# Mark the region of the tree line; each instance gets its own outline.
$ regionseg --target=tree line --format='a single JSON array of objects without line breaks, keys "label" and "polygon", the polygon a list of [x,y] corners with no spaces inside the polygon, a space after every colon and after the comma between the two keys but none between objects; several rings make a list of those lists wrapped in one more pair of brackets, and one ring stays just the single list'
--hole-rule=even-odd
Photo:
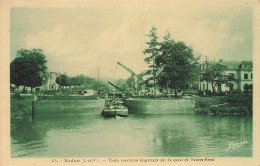
[{"label": "tree line", "polygon": [[193,85],[197,84],[201,81],[205,81],[212,84],[213,95],[216,91],[216,88],[221,86],[223,84],[230,86],[232,85],[232,81],[235,81],[234,76],[225,74],[226,66],[221,64],[221,61],[217,62],[208,62],[207,66],[207,70],[201,70],[200,67],[201,63],[199,61],[201,56],[195,54],[192,48],[188,46],[182,41],[175,41],[171,36],[170,32],[167,31],[165,36],[163,36],[163,41],[158,41],[157,29],[154,27],[151,28],[150,34],[146,35],[149,39],[149,41],[145,43],[149,46],[142,53],[148,56],[143,60],[148,64],[150,69],[146,72],[146,75],[150,75],[146,81],[147,84],[151,80],[154,88],[154,92],[156,92],[156,85],[163,87],[168,89],[168,94],[172,89],[177,97],[177,91],[182,91],[184,96],[187,88]]},{"label": "tree line", "polygon": [[103,81],[97,80],[96,78],[92,78],[88,76],[82,74],[75,76],[69,76],[65,73],[60,75],[56,78],[56,82],[59,86],[64,87],[69,87],[69,88],[73,87],[78,88],[87,87],[91,89],[98,89],[107,90],[108,88],[108,84]]},{"label": "tree line", "polygon": [[[30,50],[26,49],[22,49],[17,51],[16,57],[10,64],[10,83],[13,84],[18,87],[23,86],[23,90],[24,92],[26,87],[30,87],[32,92],[32,90],[36,87],[40,87],[41,86],[48,81],[48,76],[50,75],[47,70],[47,65],[46,55],[45,55],[43,50],[39,49],[34,49]],[[98,81],[97,79],[86,76],[82,74],[75,76],[69,76],[65,73],[63,74],[59,74],[55,81],[61,88],[66,86],[71,87],[71,86],[76,87],[88,86],[89,88],[96,89],[106,89],[108,88],[108,84],[102,81]]]}]

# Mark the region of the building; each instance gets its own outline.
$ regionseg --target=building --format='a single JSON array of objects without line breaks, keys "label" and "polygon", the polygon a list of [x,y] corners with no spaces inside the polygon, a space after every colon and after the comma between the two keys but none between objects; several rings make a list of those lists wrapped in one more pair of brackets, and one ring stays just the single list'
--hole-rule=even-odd
[{"label": "building", "polygon": [[[243,92],[246,84],[248,85],[252,85],[253,83],[253,65],[252,61],[245,61],[241,62],[235,61],[220,61],[220,65],[221,64],[227,67],[225,68],[224,72],[224,76],[225,75],[233,76],[234,80],[235,81],[231,81],[231,84],[228,86],[224,84],[223,84],[215,89],[218,91],[236,91]],[[199,86],[199,90],[201,91],[205,91],[207,90],[212,91],[212,88],[211,83],[201,80],[200,81]],[[206,61],[201,64],[201,75],[203,75],[207,69],[209,63],[216,63],[214,62],[208,62]]]},{"label": "building", "polygon": [[46,91],[53,90],[58,90],[59,86],[56,82],[56,78],[57,78],[59,74],[54,72],[49,72],[47,73],[46,74],[46,75],[44,79],[43,85],[40,87],[37,88],[40,90]]}]

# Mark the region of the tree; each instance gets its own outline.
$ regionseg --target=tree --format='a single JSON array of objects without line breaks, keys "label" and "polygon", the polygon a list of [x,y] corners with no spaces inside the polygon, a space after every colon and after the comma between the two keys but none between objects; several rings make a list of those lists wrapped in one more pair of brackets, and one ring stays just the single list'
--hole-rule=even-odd
[{"label": "tree", "polygon": [[[24,68],[26,68],[26,66],[24,66],[24,59],[22,57],[18,57],[16,58],[11,62],[10,67],[10,78],[11,84],[16,84],[14,85],[19,86],[23,85],[25,86],[26,82],[25,77],[26,79],[26,72],[24,72]],[[25,89],[25,87],[23,88]]]},{"label": "tree", "polygon": [[71,77],[68,77],[68,86],[72,86],[79,87],[77,86],[81,87],[84,86],[84,88],[92,88],[93,83],[97,81],[93,78],[91,78],[82,74],[79,74],[79,75]]},{"label": "tree", "polygon": [[77,78],[78,77],[71,77],[69,80],[69,85],[72,86],[77,86],[75,87],[79,86],[79,84]]},{"label": "tree", "polygon": [[61,86],[69,86],[69,78],[66,74],[62,74],[56,78],[56,83]]},{"label": "tree", "polygon": [[244,84],[244,87],[243,87],[245,91],[246,95],[248,95],[250,91],[251,93],[253,89],[253,84],[246,84],[248,83]]},{"label": "tree", "polygon": [[86,77],[82,74],[78,75],[77,77],[79,85],[80,86],[86,85]]},{"label": "tree", "polygon": [[218,62],[207,62],[206,67],[206,69],[202,76],[202,81],[205,81],[211,83],[212,91],[213,89],[213,94],[215,93],[216,89],[216,87],[219,87],[218,91],[222,91],[221,89],[221,85],[224,84],[228,85],[227,86],[231,85],[231,81],[233,81],[235,80],[234,76],[230,75],[225,75],[225,73],[224,72],[227,67],[227,66],[221,64],[222,61],[221,60]]},{"label": "tree", "polygon": [[178,89],[182,90],[184,96],[186,92],[186,89],[190,84],[196,80],[198,73],[199,65],[198,61],[199,57],[197,57],[193,54],[193,50],[190,47],[186,46],[184,42],[176,42],[170,37],[170,33],[168,32],[164,37],[164,41],[159,45],[161,45],[160,50],[161,54],[155,58],[157,68],[158,68],[157,72],[159,72],[157,75],[158,83],[160,86],[167,87],[168,89],[168,94],[169,92],[169,88],[171,88],[175,90],[175,96],[177,96],[177,91]]},{"label": "tree", "polygon": [[[93,82],[96,82],[92,85],[92,89],[94,89],[98,91],[104,91],[108,92],[109,91],[109,87],[108,83],[100,80],[98,81],[97,79],[93,79]],[[98,84],[96,83],[99,82]]]},{"label": "tree", "polygon": [[15,59],[11,62],[10,67],[10,79],[11,83],[16,85],[17,86],[23,85],[24,87],[24,92],[26,86],[31,87],[31,92],[34,87],[41,86],[44,80],[45,74],[47,70],[46,62],[47,63],[46,57],[43,51],[44,50],[39,49],[25,50],[27,49],[22,49],[18,51]]},{"label": "tree", "polygon": [[154,92],[156,91],[155,89],[156,79],[155,81],[156,77],[155,71],[156,69],[155,63],[155,59],[159,54],[159,47],[160,43],[156,40],[158,39],[156,31],[157,29],[154,27],[152,27],[152,28],[149,35],[145,35],[148,36],[150,39],[151,40],[145,43],[149,45],[149,48],[146,49],[142,52],[145,54],[149,54],[151,55],[145,58],[145,62],[148,64],[151,64],[152,61],[152,65],[149,66],[151,72],[153,76],[153,82]]}]

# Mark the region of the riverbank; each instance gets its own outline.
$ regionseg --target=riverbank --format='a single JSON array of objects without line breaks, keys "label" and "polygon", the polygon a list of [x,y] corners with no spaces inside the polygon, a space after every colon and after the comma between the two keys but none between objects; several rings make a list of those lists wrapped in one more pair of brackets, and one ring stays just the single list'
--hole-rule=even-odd
[{"label": "riverbank", "polygon": [[194,114],[194,110],[195,104],[194,106],[194,101],[192,98],[188,99],[172,98],[130,98],[125,101],[126,105],[128,108],[130,114],[150,115],[158,115],[169,114],[167,115],[174,114]]},{"label": "riverbank", "polygon": [[[253,113],[252,104],[252,95],[238,94],[236,95],[220,96],[206,97],[190,96],[183,98],[135,98],[127,99],[125,102],[130,114],[195,114],[211,114],[218,115],[237,114],[250,115]],[[99,114],[102,110],[104,106],[104,100],[100,100],[98,96],[70,96],[66,95],[48,96],[38,96],[37,100],[34,104],[34,113],[37,114]],[[20,117],[32,114],[32,101],[35,99],[33,95],[23,95],[15,94],[11,96],[11,117]],[[86,112],[85,110],[90,108],[94,110],[91,112]]]},{"label": "riverbank", "polygon": [[100,115],[105,105],[105,101],[104,99],[86,100],[81,100],[77,99],[73,100],[68,100],[62,99],[64,100],[38,100],[33,102],[33,109],[34,115],[37,114],[72,114],[96,115]]},{"label": "riverbank", "polygon": [[[90,96],[79,96],[57,95],[38,95],[36,98],[35,96],[31,94],[25,95],[21,95],[18,93],[11,95],[10,103],[11,109],[10,108],[11,112],[10,114],[12,119],[13,118],[22,117],[28,115],[32,115],[32,111],[35,114],[100,114],[104,106],[105,101],[101,99],[96,95]],[[87,112],[86,111],[86,110],[92,110]],[[34,100],[34,105],[33,103]]]},{"label": "riverbank", "polygon": [[199,97],[195,99],[195,104],[196,114],[210,114],[219,115],[234,114],[238,114],[249,115],[253,114],[253,98],[252,94],[247,94],[249,95],[243,94],[237,94],[233,95],[222,96],[204,97]]}]

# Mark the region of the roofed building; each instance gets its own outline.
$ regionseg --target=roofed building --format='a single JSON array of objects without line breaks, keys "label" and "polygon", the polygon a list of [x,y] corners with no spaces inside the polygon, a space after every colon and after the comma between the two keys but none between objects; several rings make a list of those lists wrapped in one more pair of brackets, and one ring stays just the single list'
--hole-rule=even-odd
[{"label": "roofed building", "polygon": [[[223,84],[219,87],[217,87],[217,90],[226,91],[240,91],[240,92],[244,91],[244,88],[246,84],[248,85],[252,85],[253,83],[253,65],[252,61],[245,61],[241,62],[237,61],[222,61],[219,63],[227,67],[225,68],[224,72],[224,75],[229,75],[233,76],[234,80],[235,81],[231,81],[231,84],[228,86],[224,84]],[[212,91],[212,87],[210,82],[203,81],[201,80],[199,84],[199,89],[200,91],[204,91],[207,90]],[[206,69],[207,71],[207,61],[206,61],[201,64],[201,73],[205,72]]]}]

